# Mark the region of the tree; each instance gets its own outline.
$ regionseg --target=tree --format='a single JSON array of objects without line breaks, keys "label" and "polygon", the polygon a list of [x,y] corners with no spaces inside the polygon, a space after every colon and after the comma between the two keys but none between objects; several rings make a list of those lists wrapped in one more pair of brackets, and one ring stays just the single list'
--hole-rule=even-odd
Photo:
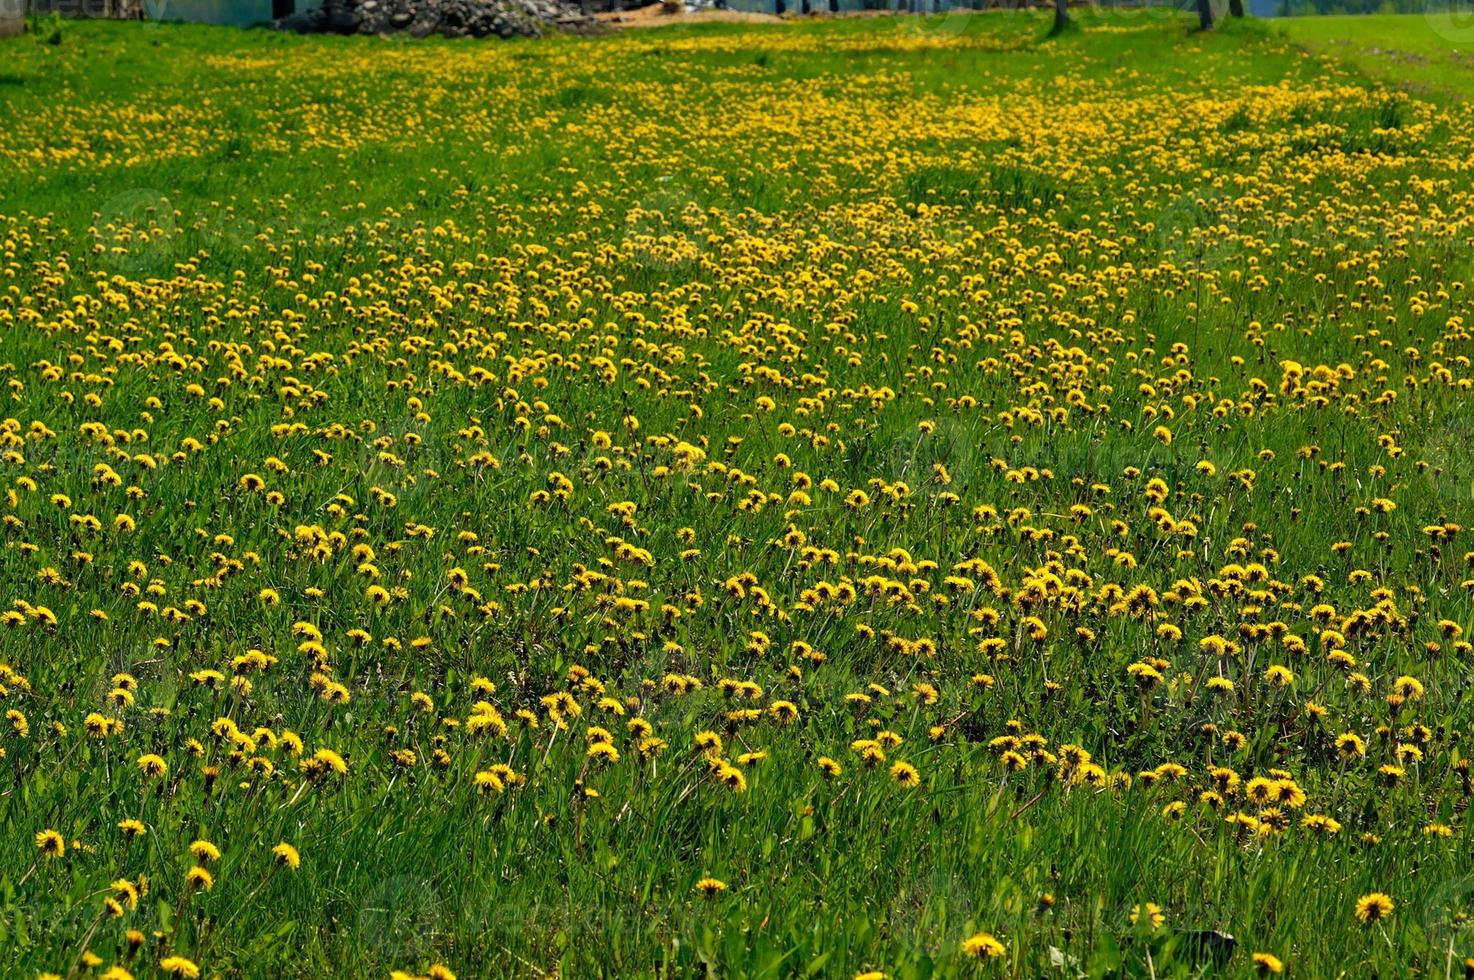
[{"label": "tree", "polygon": [[1243,0],[1229,0],[1229,12],[1231,17],[1240,18],[1245,17],[1245,10]]},{"label": "tree", "polygon": [[1197,8],[1200,24],[1200,29],[1205,31],[1213,29],[1213,16],[1211,6],[1211,0],[1197,0]]},{"label": "tree", "polygon": [[1054,0],[1054,21],[1050,32],[1051,36],[1062,34],[1069,27],[1068,0]]}]

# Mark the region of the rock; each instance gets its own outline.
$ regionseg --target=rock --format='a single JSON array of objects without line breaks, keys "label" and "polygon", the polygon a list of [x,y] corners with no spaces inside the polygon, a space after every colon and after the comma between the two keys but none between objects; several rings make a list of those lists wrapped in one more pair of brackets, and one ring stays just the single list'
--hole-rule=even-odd
[{"label": "rock", "polygon": [[1214,966],[1221,969],[1231,959],[1236,946],[1236,939],[1230,934],[1216,930],[1182,931],[1181,936],[1185,953],[1193,964],[1211,962]]},{"label": "rock", "polygon": [[326,30],[324,20],[319,9],[315,9],[307,12],[295,13],[274,23],[277,29],[301,33],[316,33]]},{"label": "rock", "polygon": [[588,34],[598,29],[597,23],[583,11],[580,0],[323,0],[321,8],[275,21],[275,28],[303,33],[316,32],[383,34],[404,31],[418,38],[438,33],[447,37],[538,37],[548,30]]},{"label": "rock", "polygon": [[330,33],[349,34],[356,33],[363,21],[357,0],[324,0],[319,10],[324,25],[322,29]]}]

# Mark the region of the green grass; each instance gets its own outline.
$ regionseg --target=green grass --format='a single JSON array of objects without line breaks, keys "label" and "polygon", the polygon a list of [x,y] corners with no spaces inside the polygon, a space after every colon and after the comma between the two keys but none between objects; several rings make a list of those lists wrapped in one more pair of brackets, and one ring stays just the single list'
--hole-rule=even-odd
[{"label": "green grass", "polygon": [[1463,99],[1474,93],[1474,27],[1457,11],[1431,11],[1425,15],[1359,15],[1288,18],[1274,21],[1274,27],[1289,39],[1322,56],[1351,64],[1388,85],[1437,96],[1450,96]]},{"label": "green grass", "polygon": [[[0,925],[7,975],[81,974],[86,950],[143,978],[184,955],[210,976],[381,976],[444,964],[463,976],[1246,976],[1264,951],[1301,976],[1444,976],[1474,952],[1469,926],[1470,530],[1473,143],[1452,86],[1402,88],[1254,22],[1201,34],[1175,13],[1081,12],[1079,30],[1048,40],[1045,13],[681,27],[598,38],[479,44],[76,22],[0,45],[0,520],[0,660],[7,733],[0,737]],[[114,881],[147,877],[149,894],[114,920],[102,902]],[[186,884],[196,838],[220,847],[208,892]],[[317,779],[300,764],[321,748],[342,753],[348,774]],[[1391,919],[1358,923],[1358,896],[1389,892]],[[506,732],[469,733],[478,700],[495,705]],[[1006,953],[981,963],[962,944],[986,931]],[[869,767],[853,743],[883,734],[885,761]],[[477,791],[494,764],[517,773],[498,794]],[[707,730],[723,738],[719,774],[697,742]],[[1238,944],[1219,962],[1201,937],[1216,930]],[[63,857],[38,853],[37,832],[64,834]],[[274,868],[272,846],[298,847],[300,869]],[[1211,766],[1239,778],[1215,808]],[[121,721],[117,734],[88,735],[92,712]],[[1345,732],[1366,740],[1364,759],[1337,755]],[[606,728],[620,761],[589,758]],[[666,744],[641,750],[638,717]]]}]

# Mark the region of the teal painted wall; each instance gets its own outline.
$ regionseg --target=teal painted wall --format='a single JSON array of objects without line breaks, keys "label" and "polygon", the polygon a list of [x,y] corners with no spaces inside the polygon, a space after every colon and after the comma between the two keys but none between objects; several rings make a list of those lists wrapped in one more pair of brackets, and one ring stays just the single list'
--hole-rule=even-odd
[{"label": "teal painted wall", "polygon": [[[146,5],[150,19],[165,21],[182,21],[247,27],[272,20],[273,0],[147,0]],[[295,11],[300,12],[319,6],[321,0],[296,0]]]}]

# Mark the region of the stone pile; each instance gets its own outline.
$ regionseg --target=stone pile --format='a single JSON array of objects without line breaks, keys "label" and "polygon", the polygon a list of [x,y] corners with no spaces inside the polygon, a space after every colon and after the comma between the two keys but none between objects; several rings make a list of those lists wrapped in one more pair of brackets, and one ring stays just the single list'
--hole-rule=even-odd
[{"label": "stone pile", "polygon": [[404,32],[417,37],[439,34],[448,37],[535,37],[558,31],[584,33],[596,30],[596,21],[583,12],[578,0],[324,0],[321,7],[275,21],[276,28],[304,33],[381,34]]}]

